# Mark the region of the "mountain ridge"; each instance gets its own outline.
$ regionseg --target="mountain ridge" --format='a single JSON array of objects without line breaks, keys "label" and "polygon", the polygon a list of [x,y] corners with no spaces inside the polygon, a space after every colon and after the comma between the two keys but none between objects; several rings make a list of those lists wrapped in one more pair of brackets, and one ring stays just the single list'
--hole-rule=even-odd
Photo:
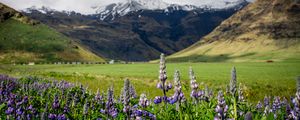
[{"label": "mountain ridge", "polygon": [[206,58],[215,58],[210,60],[221,61],[265,61],[269,60],[280,61],[293,59],[298,60],[300,57],[300,30],[299,32],[300,24],[300,6],[299,2],[292,0],[282,1],[284,0],[273,0],[269,1],[265,0],[257,0],[257,1],[249,5],[226,20],[212,32],[193,45],[168,57],[174,61],[185,60],[189,58],[194,58],[194,61],[211,61]]}]

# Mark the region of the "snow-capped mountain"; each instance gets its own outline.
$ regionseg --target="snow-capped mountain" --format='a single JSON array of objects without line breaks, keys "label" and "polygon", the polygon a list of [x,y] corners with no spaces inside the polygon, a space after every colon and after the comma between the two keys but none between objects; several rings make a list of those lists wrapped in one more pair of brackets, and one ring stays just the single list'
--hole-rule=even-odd
[{"label": "snow-capped mountain", "polygon": [[167,3],[162,0],[125,0],[125,1],[117,3],[110,4],[106,6],[93,7],[96,9],[96,13],[99,14],[99,19],[104,20],[109,17],[112,21],[115,17],[119,16],[123,16],[131,12],[142,10],[162,10],[166,12],[170,12],[180,10],[189,11],[199,9],[226,9],[234,7],[243,3],[248,2],[245,0],[202,0],[200,5],[195,6],[197,5],[193,5],[185,4],[187,5],[171,4]]},{"label": "snow-capped mountain", "polygon": [[56,13],[63,13],[69,15],[67,16],[74,14],[79,14],[81,13],[77,13],[74,11],[69,11],[65,10],[59,11],[55,9],[49,8],[51,7],[44,6],[40,7],[32,6],[32,7],[24,9],[25,10],[20,10],[21,12],[26,13],[39,12],[43,14],[48,14],[52,15]]},{"label": "snow-capped mountain", "polygon": [[48,7],[44,6],[40,7],[32,6],[32,7],[24,9],[25,10],[20,10],[23,12],[27,13],[31,13],[33,11],[38,11],[44,14],[49,13],[57,10],[53,9],[52,9]]},{"label": "snow-capped mountain", "polygon": [[106,58],[130,61],[145,61],[155,59],[159,56],[160,53],[171,54],[186,48],[196,42],[216,28],[220,23],[241,9],[249,3],[243,0],[200,0],[203,4],[186,4],[173,4],[167,3],[162,0],[126,0],[125,2],[115,3],[105,6],[92,8],[98,13],[85,14],[78,12],[63,11],[63,9],[53,9],[46,7],[32,7],[22,11],[24,14],[47,25],[76,40],[87,47],[95,53]]}]

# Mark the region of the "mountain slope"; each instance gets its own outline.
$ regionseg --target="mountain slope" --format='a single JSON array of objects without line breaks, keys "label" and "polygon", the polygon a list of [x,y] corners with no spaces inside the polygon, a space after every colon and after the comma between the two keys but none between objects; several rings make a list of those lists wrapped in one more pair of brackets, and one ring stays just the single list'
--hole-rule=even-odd
[{"label": "mountain slope", "polygon": [[168,60],[175,61],[188,61],[188,59],[195,62],[204,61],[257,61],[276,60],[280,61],[285,60],[300,60],[300,5],[299,1],[289,0],[258,0],[254,3],[249,5],[228,19],[226,20],[211,33],[203,38],[201,41],[196,43],[190,47],[175,54],[170,56]]},{"label": "mountain slope", "polygon": [[10,8],[5,5],[0,3],[0,63],[7,63],[42,62],[65,61],[102,61],[104,60],[90,52],[77,44],[78,43],[73,42],[68,38],[64,36],[52,29],[40,23],[25,16],[11,8]]},{"label": "mountain slope", "polygon": [[[130,61],[146,61],[158,58],[161,53],[171,54],[181,50],[191,45],[196,42],[202,37],[210,32],[224,20],[249,3],[244,2],[232,7],[224,9],[215,9],[199,8],[191,10],[186,10],[168,7],[166,13],[166,9],[155,9],[155,10],[136,7],[128,3],[127,8],[132,10],[123,15],[112,16],[105,17],[105,20],[101,20],[101,14],[89,15],[84,15],[73,12],[62,12],[44,8],[42,9],[28,9],[24,11],[27,16],[40,21],[45,24],[76,40],[82,44],[89,47],[92,51],[98,55],[103,56],[106,58]],[[139,0],[138,4],[142,4],[142,2],[147,0]]]}]

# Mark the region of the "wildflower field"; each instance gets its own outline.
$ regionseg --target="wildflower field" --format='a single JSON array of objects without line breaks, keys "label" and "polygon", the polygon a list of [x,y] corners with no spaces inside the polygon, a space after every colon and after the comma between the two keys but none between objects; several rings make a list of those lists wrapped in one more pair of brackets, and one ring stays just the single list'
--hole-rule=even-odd
[{"label": "wildflower field", "polygon": [[[125,78],[121,83],[113,81],[113,77],[109,78],[109,75],[105,76],[97,76],[104,78],[108,77],[115,85],[109,85],[105,91],[99,83],[97,93],[88,88],[89,84],[82,85],[81,82],[85,83],[84,80],[78,81],[68,81],[56,80],[53,78],[72,78],[81,73],[64,73],[68,75],[59,74],[59,72],[37,72],[33,68],[25,70],[29,73],[35,71],[37,76],[20,77],[16,78],[5,75],[0,75],[0,119],[51,119],[56,120],[79,119],[149,119],[153,120],[158,119],[164,119],[171,120],[178,119],[182,120],[197,119],[213,119],[217,120],[232,119],[243,119],[247,120],[258,119],[283,119],[296,120],[300,119],[300,78],[289,81],[284,86],[291,87],[289,92],[294,93],[286,93],[287,96],[278,95],[274,96],[267,93],[269,91],[260,91],[266,96],[256,102],[248,100],[251,96],[247,96],[249,89],[246,84],[238,80],[239,76],[237,67],[233,67],[229,73],[227,82],[222,81],[218,83],[225,82],[218,88],[217,83],[211,84],[205,84],[215,81],[199,81],[192,66],[188,68],[187,80],[183,80],[182,73],[176,69],[174,74],[168,76],[164,56],[162,54],[158,71],[156,69],[158,78],[150,84],[144,83],[146,85],[142,86],[136,82],[151,82],[151,77],[144,81],[132,80]],[[93,75],[83,74],[85,81],[91,81],[95,79]],[[80,80],[80,74],[76,76]],[[15,71],[12,70],[6,73]],[[13,75],[18,76],[18,74]]]}]

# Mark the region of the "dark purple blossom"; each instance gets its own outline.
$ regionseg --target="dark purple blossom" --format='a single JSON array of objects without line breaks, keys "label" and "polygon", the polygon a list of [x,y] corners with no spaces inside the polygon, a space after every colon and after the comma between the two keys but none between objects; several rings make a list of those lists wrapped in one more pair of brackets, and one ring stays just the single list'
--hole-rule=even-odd
[{"label": "dark purple blossom", "polygon": [[56,109],[60,108],[60,103],[59,102],[58,95],[55,95],[54,100],[52,105],[53,109]]},{"label": "dark purple blossom", "polygon": [[153,102],[156,104],[158,104],[162,102],[162,97],[158,96],[155,97]]}]

